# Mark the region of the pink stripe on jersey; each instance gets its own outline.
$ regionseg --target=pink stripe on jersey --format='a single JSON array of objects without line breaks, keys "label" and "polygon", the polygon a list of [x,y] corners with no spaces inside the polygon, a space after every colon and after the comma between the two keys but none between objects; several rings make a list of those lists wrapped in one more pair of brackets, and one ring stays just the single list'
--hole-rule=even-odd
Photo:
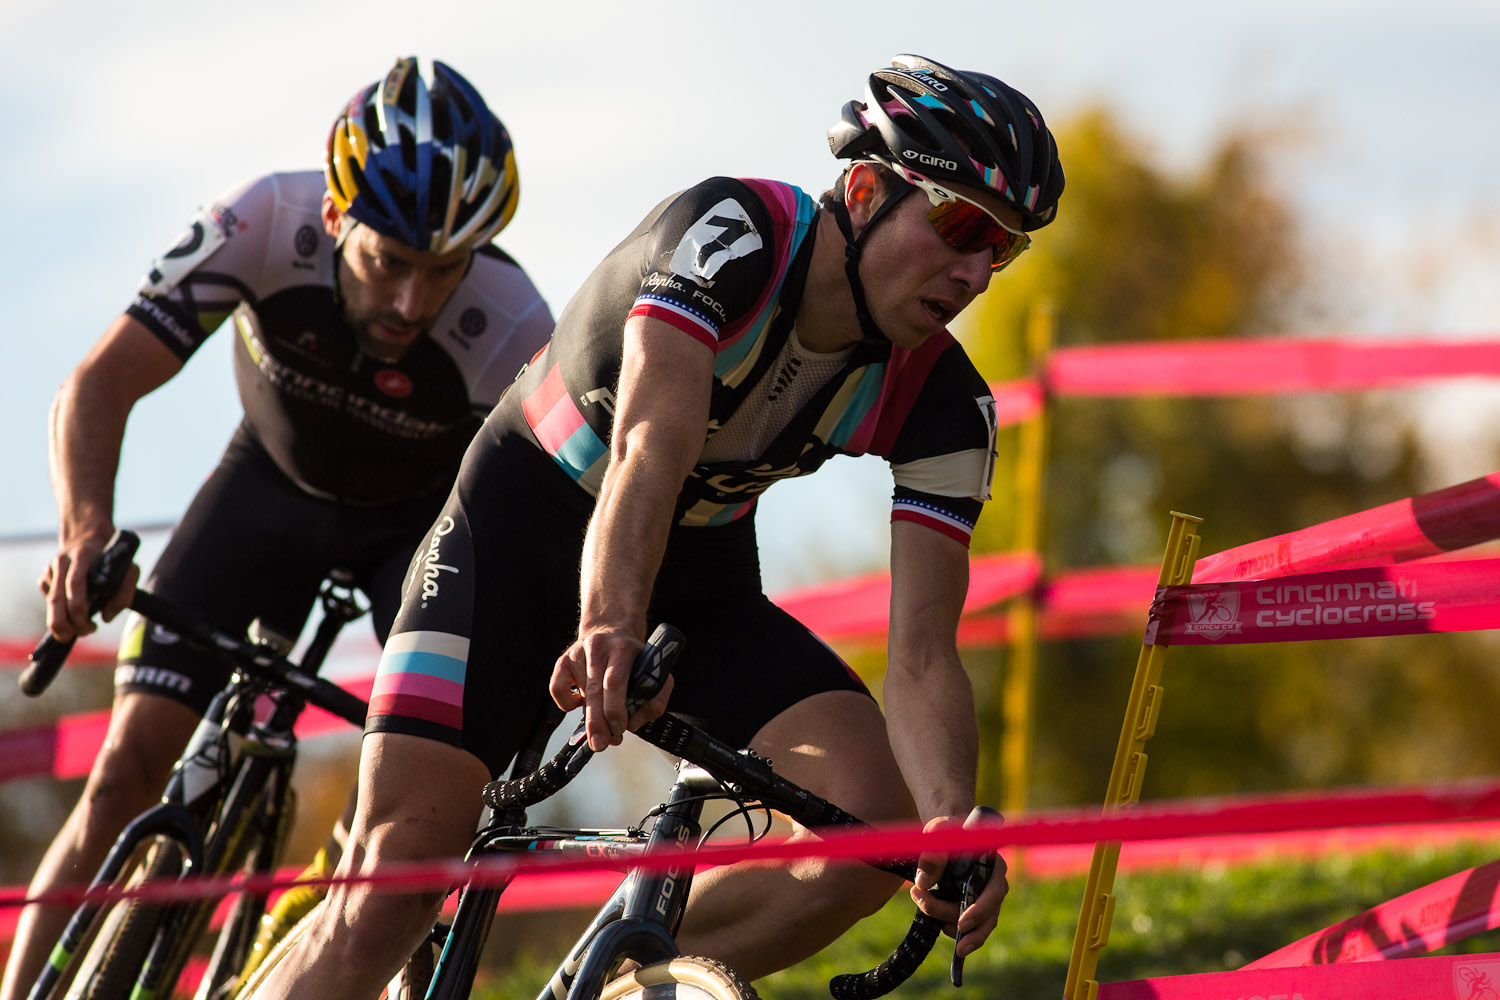
[{"label": "pink stripe on jersey", "polygon": [[767,181],[754,178],[738,178],[755,193],[770,212],[775,224],[787,224],[795,220],[798,208],[793,189],[784,183]]},{"label": "pink stripe on jersey", "polygon": [[894,444],[896,435],[906,420],[930,372],[943,352],[955,342],[950,334],[944,332],[931,337],[913,352],[894,347],[887,363],[879,397],[851,436],[848,446],[855,454],[873,453],[886,457]]},{"label": "pink stripe on jersey", "polygon": [[556,455],[584,422],[583,417],[568,395],[558,366],[554,366],[537,389],[522,402],[523,413],[542,447],[551,455]]},{"label": "pink stripe on jersey", "polygon": [[522,403],[523,411],[529,423],[534,427],[566,394],[566,388],[561,377],[559,365],[553,364],[540,385]]},{"label": "pink stripe on jersey", "polygon": [[803,241],[779,235],[796,230],[799,205],[795,189],[783,183],[750,178],[737,178],[759,198],[771,217],[772,227],[778,234],[764,243],[774,249],[776,254],[772,272],[774,278],[762,291],[756,302],[747,310],[742,317],[720,333],[720,340],[725,346],[733,343],[748,332],[761,330],[758,321],[765,312],[773,296],[780,296],[790,256]]}]

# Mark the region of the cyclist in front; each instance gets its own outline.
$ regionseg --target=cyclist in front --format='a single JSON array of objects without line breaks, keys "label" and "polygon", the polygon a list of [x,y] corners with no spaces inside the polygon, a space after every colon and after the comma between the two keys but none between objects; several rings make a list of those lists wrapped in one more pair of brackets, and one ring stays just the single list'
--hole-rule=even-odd
[{"label": "cyclist in front", "polygon": [[[60,547],[41,580],[51,633],[63,640],[90,633],[83,576],[113,533],[113,486],[127,414],[138,400],[174,375],[228,316],[244,419],[155,565],[150,587],[233,631],[257,618],[292,637],[301,629],[326,573],[347,568],[371,600],[375,631],[383,639],[395,614],[409,553],[440,510],[469,441],[487,413],[552,330],[551,313],[523,269],[490,241],[512,219],[520,193],[510,134],[470,83],[447,65],[400,58],[382,80],[362,89],[338,115],[329,138],[325,170],[270,174],[242,184],[196,216],[182,241],[154,264],[133,301],[58,390],[50,422],[51,469],[60,515]],[[125,631],[109,732],[78,803],[37,869],[31,892],[89,880],[125,822],[155,801],[199,717],[227,679],[224,667],[135,618]],[[30,907],[20,917],[0,1000],[24,996],[66,921],[67,909]],[[112,618],[132,596],[134,575],[105,612]]]},{"label": "cyclist in front", "polygon": [[[353,839],[338,872],[365,876],[387,865],[462,853],[480,814],[479,786],[499,774],[550,696],[565,709],[585,705],[589,743],[600,749],[664,709],[694,717],[715,735],[773,758],[779,772],[869,821],[923,820],[928,829],[959,824],[974,805],[977,739],[972,693],[956,649],[956,628],[967,588],[968,538],[990,486],[995,419],[987,387],[946,327],[1053,217],[1064,180],[1051,135],[1031,101],[995,78],[904,55],[870,76],[864,102],[850,102],[828,136],[834,154],[851,162],[821,202],[784,183],[716,177],[664,200],[595,270],[561,315],[554,337],[475,436],[444,512],[417,552],[371,699]],[[811,472],[833,454],[880,454],[893,468],[890,641],[883,714],[864,686],[829,649],[766,598],[760,587],[753,513],[758,495],[779,479]],[[678,942],[684,953],[719,958],[753,979],[813,954],[891,896],[896,881],[875,870],[808,859],[789,866],[738,866],[698,876]],[[441,895],[383,895],[375,885],[337,886],[255,998],[374,996],[431,925]],[[669,692],[627,721],[621,688],[650,621],[678,624],[688,637]],[[924,857],[917,905],[957,927],[960,953],[973,952],[992,930],[1008,886],[1002,874],[964,914],[927,894],[943,859]]]}]

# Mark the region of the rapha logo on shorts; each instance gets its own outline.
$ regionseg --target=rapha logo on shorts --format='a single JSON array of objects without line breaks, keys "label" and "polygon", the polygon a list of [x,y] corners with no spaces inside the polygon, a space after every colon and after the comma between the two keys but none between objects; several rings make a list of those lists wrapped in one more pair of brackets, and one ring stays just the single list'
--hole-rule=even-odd
[{"label": "rapha logo on shorts", "polygon": [[1216,640],[1226,635],[1241,633],[1243,626],[1239,619],[1239,595],[1235,589],[1208,588],[1197,592],[1190,591],[1185,594],[1189,609],[1190,621],[1183,626],[1184,632],[1202,636],[1211,640]]},{"label": "rapha logo on shorts", "polygon": [[426,552],[413,570],[412,576],[408,583],[408,588],[414,584],[420,574],[421,584],[422,608],[426,608],[429,601],[436,598],[439,593],[439,573],[445,571],[458,574],[458,567],[439,564],[441,539],[454,530],[455,524],[452,517],[444,516],[438,523],[432,535]]},{"label": "rapha logo on shorts", "polygon": [[670,268],[675,273],[693,280],[701,287],[711,287],[716,273],[727,261],[749,255],[763,246],[763,241],[743,207],[732,199],[723,199],[697,220],[682,237],[670,261]]}]

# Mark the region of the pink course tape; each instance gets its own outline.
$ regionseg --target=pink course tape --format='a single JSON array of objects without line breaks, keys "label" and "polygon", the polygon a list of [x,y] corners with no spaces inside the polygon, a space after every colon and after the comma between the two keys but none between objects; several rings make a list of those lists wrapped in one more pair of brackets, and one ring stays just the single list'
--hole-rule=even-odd
[{"label": "pink course tape", "polygon": [[1500,375],[1500,343],[1477,341],[1364,341],[1279,338],[1231,339],[1155,342],[1066,348],[1055,351],[1047,363],[1046,380],[1050,391],[1060,396],[1221,396],[1366,389],[1407,385],[1426,379]]},{"label": "pink course tape", "polygon": [[1271,968],[1377,961],[1427,953],[1500,925],[1500,860],[1456,874],[1383,903],[1359,915],[1312,934],[1248,964],[1243,968]]},{"label": "pink course tape", "polygon": [[1046,397],[1232,396],[1366,390],[1410,385],[1428,380],[1469,376],[1492,377],[1500,375],[1500,341],[1384,341],[1306,340],[1287,338],[1227,339],[1082,346],[1057,349],[1049,357],[1041,377],[991,385],[1000,426],[1016,425],[1040,413]]},{"label": "pink course tape", "polygon": [[1457,485],[1377,507],[1300,530],[1243,545],[1198,559],[1193,582],[1259,579],[1344,567],[1400,562],[1468,547],[1500,537],[1500,471]]},{"label": "pink course tape", "polygon": [[1334,571],[1239,582],[1161,587],[1152,605],[1144,640],[1146,645],[1224,644],[1314,640],[1467,631],[1500,627],[1500,558],[1461,562],[1421,563]]},{"label": "pink course tape", "polygon": [[1497,1000],[1500,996],[1500,954],[1477,954],[1473,955],[1417,958],[1377,965],[1321,966],[1255,970],[1166,977],[1100,984],[1098,1000],[1279,1000]]},{"label": "pink course tape", "polygon": [[[922,851],[975,853],[1014,846],[1110,841],[1131,841],[1193,836],[1372,826],[1395,822],[1424,823],[1500,818],[1500,777],[1488,779],[1390,789],[1141,803],[1124,812],[1103,814],[1099,808],[1039,811],[997,826],[924,832],[912,825],[884,827],[858,833],[830,833],[818,842],[781,842],[660,852],[634,862],[645,869],[662,870],[690,862],[700,866],[821,856],[843,860],[913,856]],[[592,859],[549,863],[533,857],[502,856],[468,864],[459,859],[387,865],[381,872],[344,879],[317,880],[379,885],[385,890],[431,891],[471,879],[480,884],[498,884],[517,871],[553,874],[619,869],[619,861]],[[27,899],[21,889],[0,890],[0,908],[42,901],[68,904],[126,896],[152,899],[209,898],[243,890],[266,891],[288,887],[294,880],[272,876],[248,878],[238,876],[193,878],[127,891],[74,887]]]}]

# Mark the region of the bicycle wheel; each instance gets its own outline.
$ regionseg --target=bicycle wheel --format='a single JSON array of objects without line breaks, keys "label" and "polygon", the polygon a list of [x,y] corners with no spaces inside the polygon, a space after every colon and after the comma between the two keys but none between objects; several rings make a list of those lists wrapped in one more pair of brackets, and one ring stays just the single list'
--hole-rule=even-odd
[{"label": "bicycle wheel", "polygon": [[691,956],[684,956],[648,966],[608,983],[601,993],[600,1000],[759,1000],[756,990],[728,965],[713,959]]},{"label": "bicycle wheel", "polygon": [[[256,799],[253,809],[246,812],[251,818],[246,827],[233,838],[227,869],[253,875],[270,873],[278,863],[288,835],[295,806],[295,794],[282,773],[274,780],[266,780],[264,793]],[[234,995],[266,912],[267,893],[240,893],[219,932],[194,1000],[226,1000]],[[237,788],[225,810],[238,809],[242,798]]]},{"label": "bicycle wheel", "polygon": [[[137,900],[125,900],[112,905],[103,919],[100,932],[82,960],[80,971],[67,995],[70,1000],[118,1000],[129,995],[148,953],[157,930],[171,905]],[[173,841],[158,839],[150,848],[136,872],[126,876],[122,884],[135,885],[177,879],[184,865],[181,847]]]}]

